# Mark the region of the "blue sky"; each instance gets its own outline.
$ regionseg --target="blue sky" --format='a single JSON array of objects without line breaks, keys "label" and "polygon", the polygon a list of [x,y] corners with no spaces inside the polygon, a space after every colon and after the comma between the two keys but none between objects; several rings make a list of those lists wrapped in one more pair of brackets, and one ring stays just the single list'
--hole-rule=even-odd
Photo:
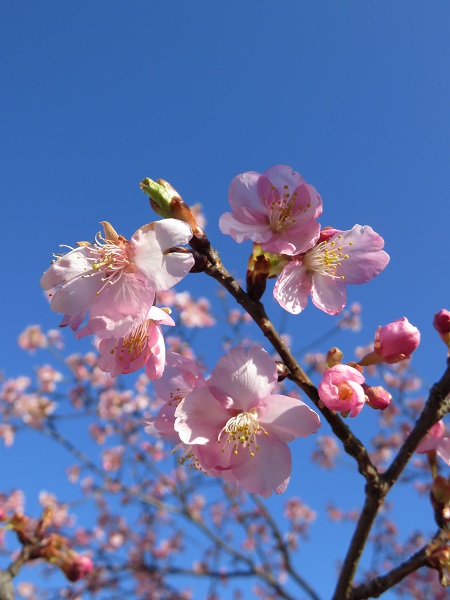
[{"label": "blue sky", "polygon": [[[352,286],[348,299],[364,304],[362,342],[370,341],[376,327],[405,315],[422,331],[422,342],[413,363],[431,385],[444,370],[444,349],[431,326],[433,314],[443,307],[450,308],[448,233],[450,218],[448,174],[450,165],[450,4],[443,0],[428,3],[414,0],[346,2],[289,0],[204,1],[120,0],[23,2],[0,3],[1,134],[0,138],[3,268],[1,369],[13,377],[31,368],[35,361],[17,348],[16,338],[27,324],[42,323],[44,328],[56,327],[60,317],[50,312],[39,287],[39,279],[59,245],[92,238],[102,220],[109,220],[126,237],[154,217],[138,185],[143,177],[168,179],[189,203],[202,202],[208,222],[208,234],[228,267],[239,277],[244,277],[250,244],[239,246],[219,232],[218,217],[228,209],[227,190],[234,175],[249,170],[263,171],[275,163],[288,163],[318,189],[325,203],[321,224],[346,229],[357,223],[370,225],[384,237],[391,262],[385,272],[366,286]],[[300,347],[333,325],[333,318],[319,313],[311,304],[303,316],[288,318],[288,326]],[[200,274],[180,287],[211,295],[216,286]],[[267,301],[269,313],[281,318],[268,290]]]}]

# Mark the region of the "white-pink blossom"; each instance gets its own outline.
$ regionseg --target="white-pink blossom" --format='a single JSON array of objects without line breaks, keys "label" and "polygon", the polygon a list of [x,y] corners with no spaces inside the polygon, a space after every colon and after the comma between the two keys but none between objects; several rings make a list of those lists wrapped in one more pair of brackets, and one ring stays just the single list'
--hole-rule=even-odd
[{"label": "white-pink blossom", "polygon": [[120,374],[125,374],[133,372],[145,366],[148,377],[152,380],[161,376],[164,370],[165,358],[165,344],[160,324],[174,325],[172,318],[164,311],[155,306],[151,307],[145,320],[125,336],[119,339],[113,338],[105,339],[100,342],[99,348],[100,356],[97,364],[100,369],[114,377]]},{"label": "white-pink blossom", "polygon": [[[176,284],[188,273],[194,262],[192,254],[180,251],[168,252],[170,248],[187,243],[192,238],[192,231],[187,224],[175,219],[167,219],[145,225],[137,230],[129,241],[117,234],[109,223],[103,221],[104,235],[98,234],[93,245],[84,242],[67,254],[57,258],[41,278],[41,285],[46,291],[58,287],[51,299],[51,309],[64,314],[61,326],[69,325],[81,337],[93,333],[103,339],[124,337],[135,327],[144,321],[154,301],[156,292],[166,290]],[[85,327],[77,331],[87,316],[88,320]]]},{"label": "white-pink blossom", "polygon": [[277,374],[275,362],[261,347],[253,346],[247,350],[241,346],[232,349],[220,359],[207,382],[197,382],[193,389],[178,406],[175,412],[175,429],[183,442],[196,449],[196,457],[201,467],[214,476],[220,476],[231,482],[238,483],[247,490],[268,497],[273,491],[280,493],[284,492],[289,481],[291,470],[291,455],[287,443],[298,437],[305,437],[316,432],[320,425],[319,415],[300,400],[274,393],[277,383]]},{"label": "white-pink blossom", "polygon": [[231,183],[229,191],[229,201],[233,212],[223,214],[220,219],[219,226],[222,232],[231,235],[238,243],[250,239],[259,244],[266,251],[291,255],[305,252],[318,240],[320,227],[316,220],[322,212],[322,202],[320,196],[312,185],[306,183],[304,179],[290,167],[285,165],[275,165],[262,174],[252,171],[236,176]]},{"label": "white-pink blossom", "polygon": [[328,314],[335,315],[342,311],[346,303],[346,284],[360,284],[368,282],[382,271],[389,262],[389,255],[382,250],[385,241],[371,227],[356,225],[351,230],[339,232],[324,230],[317,244],[301,256],[296,256],[285,266],[276,283],[274,290],[274,297],[284,309],[294,314],[300,313],[306,306],[310,294],[314,304]]}]

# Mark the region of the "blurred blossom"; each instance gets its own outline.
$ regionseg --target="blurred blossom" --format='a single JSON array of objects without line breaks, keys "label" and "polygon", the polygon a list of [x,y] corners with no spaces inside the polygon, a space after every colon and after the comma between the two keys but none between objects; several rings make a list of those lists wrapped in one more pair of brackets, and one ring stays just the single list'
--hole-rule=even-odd
[{"label": "blurred blossom", "polygon": [[318,448],[312,453],[312,460],[316,462],[324,468],[331,469],[335,467],[335,462],[336,458],[340,453],[341,451],[334,437],[328,436],[320,436],[317,440],[317,444]]},{"label": "blurred blossom", "polygon": [[102,462],[103,468],[107,471],[115,471],[120,468],[122,464],[122,460],[125,449],[122,445],[118,447],[112,448],[105,450],[102,454]]},{"label": "blurred blossom", "polygon": [[26,350],[32,353],[38,349],[46,347],[48,342],[46,335],[42,331],[40,325],[31,325],[26,328],[18,337],[18,343],[21,349]]},{"label": "blurred blossom", "polygon": [[56,387],[56,383],[62,381],[63,377],[61,373],[55,370],[51,365],[45,365],[36,369],[36,373],[39,381],[40,388],[43,392],[50,393],[55,391]]},{"label": "blurred blossom", "polygon": [[216,321],[211,314],[210,301],[206,298],[193,299],[188,291],[175,294],[175,307],[180,310],[180,320],[186,327],[207,327],[215,325]]}]

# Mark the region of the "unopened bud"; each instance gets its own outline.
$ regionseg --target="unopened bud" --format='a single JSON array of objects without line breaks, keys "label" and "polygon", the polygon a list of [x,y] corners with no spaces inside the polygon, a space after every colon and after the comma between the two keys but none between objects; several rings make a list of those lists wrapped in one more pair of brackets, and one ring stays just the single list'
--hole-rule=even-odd
[{"label": "unopened bud", "polygon": [[366,397],[366,403],[372,408],[378,410],[383,410],[387,408],[390,404],[392,400],[391,394],[381,386],[368,386],[364,384],[363,387]]},{"label": "unopened bud", "polygon": [[441,338],[444,342],[450,349],[450,311],[445,309],[441,309],[434,317],[433,325],[438,332]]},{"label": "unopened bud", "polygon": [[339,349],[337,347],[333,347],[335,348],[332,348],[327,352],[325,364],[326,368],[330,368],[341,363],[342,361],[343,356],[343,352]]},{"label": "unopened bud", "polygon": [[420,342],[420,333],[418,329],[410,323],[406,317],[404,317],[377,329],[375,336],[374,347],[374,351],[366,355],[359,362],[360,365],[367,366],[384,362],[389,364],[393,364],[410,358],[412,353],[418,346]]},{"label": "unopened bud", "polygon": [[140,184],[140,189],[149,196],[152,208],[156,213],[165,218],[169,218],[172,217],[170,206],[174,193],[176,194],[175,190],[168,184],[162,180],[156,182],[146,177]]},{"label": "unopened bud", "polygon": [[276,366],[278,378],[278,382],[280,382],[284,380],[289,374],[289,370],[288,368],[283,362],[279,361],[274,361],[276,362]]}]

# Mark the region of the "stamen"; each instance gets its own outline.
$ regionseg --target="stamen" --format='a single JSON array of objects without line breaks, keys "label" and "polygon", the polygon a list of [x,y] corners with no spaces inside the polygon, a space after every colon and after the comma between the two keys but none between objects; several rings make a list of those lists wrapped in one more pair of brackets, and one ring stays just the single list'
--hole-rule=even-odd
[{"label": "stamen", "polygon": [[[228,435],[225,443],[233,444],[233,453],[237,456],[240,444],[243,448],[248,447],[251,456],[254,457],[254,450],[258,450],[257,439],[257,435],[263,434],[268,435],[268,433],[258,422],[258,416],[256,410],[254,409],[249,412],[245,411],[229,419],[218,435],[218,444],[221,440],[222,434]],[[221,452],[224,452],[224,448],[222,448]]]}]

